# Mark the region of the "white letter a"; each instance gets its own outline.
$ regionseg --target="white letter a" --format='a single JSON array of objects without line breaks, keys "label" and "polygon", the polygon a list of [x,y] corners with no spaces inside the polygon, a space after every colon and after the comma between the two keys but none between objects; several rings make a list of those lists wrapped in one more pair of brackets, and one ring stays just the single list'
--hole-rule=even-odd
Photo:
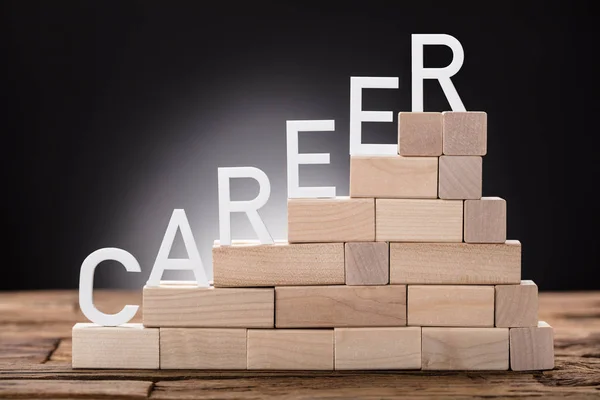
[{"label": "white letter a", "polygon": [[[175,209],[170,220],[152,270],[146,286],[159,286],[163,274],[165,270],[192,270],[195,276],[198,286],[208,287],[209,283],[206,276],[201,258],[196,245],[189,222],[183,209]],[[180,229],[186,250],[188,254],[188,259],[169,259],[169,255],[177,232],[177,228]]]}]

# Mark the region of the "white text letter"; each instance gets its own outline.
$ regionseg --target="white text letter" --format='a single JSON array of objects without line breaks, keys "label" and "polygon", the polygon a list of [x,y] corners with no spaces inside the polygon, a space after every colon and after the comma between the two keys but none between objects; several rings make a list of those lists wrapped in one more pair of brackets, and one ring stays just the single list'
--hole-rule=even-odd
[{"label": "white text letter", "polygon": [[90,254],[82,263],[80,274],[79,295],[79,302],[80,308],[84,315],[93,323],[104,326],[116,326],[124,324],[131,320],[135,315],[139,307],[138,305],[126,305],[118,314],[105,314],[96,309],[93,303],[93,284],[95,268],[102,262],[108,260],[113,260],[121,263],[128,272],[141,272],[140,266],[134,256],[124,250],[116,248],[102,248]]},{"label": "white text letter", "polygon": [[[422,112],[424,107],[423,102],[423,79],[438,79],[452,111],[466,111],[464,106],[450,78],[456,74],[462,66],[464,59],[464,53],[463,48],[459,41],[452,36],[445,34],[412,34],[412,112]],[[424,68],[423,63],[423,49],[424,45],[445,45],[451,48],[453,55],[452,62],[447,66],[443,68]]]},{"label": "white text letter", "polygon": [[[147,282],[147,286],[159,286],[163,274],[165,270],[192,270],[194,274],[198,286],[204,287],[208,287],[209,283],[205,273],[202,261],[195,242],[189,222],[183,209],[175,209],[170,220],[149,278]],[[186,250],[188,254],[188,259],[169,259],[169,255],[177,232],[177,228],[180,229]]]},{"label": "white text letter", "polygon": [[393,112],[389,111],[362,111],[362,88],[379,88],[398,89],[400,80],[396,77],[351,77],[350,92],[350,155],[397,155],[397,144],[362,144],[362,122],[393,122]]},{"label": "white text letter", "polygon": [[306,198],[335,197],[335,187],[299,187],[299,164],[330,164],[330,153],[307,153],[299,154],[298,133],[301,131],[305,132],[312,131],[335,131],[335,120],[307,120],[305,121],[286,121],[287,141],[287,158],[288,198]]},{"label": "white text letter", "polygon": [[[243,212],[247,214],[253,228],[257,234],[262,244],[273,244],[274,242],[265,225],[258,213],[257,210],[264,206],[268,200],[270,195],[270,182],[266,174],[260,169],[253,167],[231,167],[227,168],[218,168],[219,219],[220,237],[220,245],[231,245],[231,234],[230,213],[235,212]],[[259,193],[255,199],[247,201],[231,201],[230,196],[230,178],[252,178],[259,182]]]}]

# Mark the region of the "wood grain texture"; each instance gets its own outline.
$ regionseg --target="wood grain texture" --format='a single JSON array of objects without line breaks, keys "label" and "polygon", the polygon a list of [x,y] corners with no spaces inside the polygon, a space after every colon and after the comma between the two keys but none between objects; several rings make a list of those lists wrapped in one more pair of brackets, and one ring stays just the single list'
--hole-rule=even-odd
[{"label": "wood grain texture", "polygon": [[408,285],[408,325],[415,326],[464,327],[494,327],[494,286],[476,286],[430,285],[426,286],[414,285]]},{"label": "wood grain texture", "polygon": [[483,112],[468,111],[470,112],[442,112],[443,132],[443,155],[469,156],[484,156],[487,151],[487,114]]},{"label": "wood grain texture", "polygon": [[376,199],[376,241],[422,242],[462,242],[463,232],[463,201],[453,200],[410,199]]},{"label": "wood grain texture", "polygon": [[223,328],[242,327],[274,327],[274,288],[204,288],[182,282],[183,283],[162,284],[158,287],[144,287],[143,291],[144,301],[143,317],[144,325],[150,327],[219,327]]},{"label": "wood grain texture", "polygon": [[28,338],[4,337],[0,332],[0,367],[5,366],[21,364],[36,364],[45,362],[48,358],[48,355],[53,353],[59,344],[60,339],[42,338]]},{"label": "wood grain texture", "polygon": [[482,157],[478,156],[441,156],[439,160],[439,197],[442,199],[478,199],[482,197]]},{"label": "wood grain texture", "polygon": [[406,286],[402,285],[386,286],[334,286],[276,287],[276,328],[320,328],[335,327],[406,326]]},{"label": "wood grain texture", "polygon": [[442,114],[438,112],[400,112],[398,115],[398,153],[403,156],[440,156],[442,153]]},{"label": "wood grain texture", "polygon": [[546,322],[540,321],[536,327],[518,328],[510,328],[510,348],[511,370],[516,371],[539,370],[554,369],[554,335],[553,328]]},{"label": "wood grain texture", "polygon": [[261,245],[256,242],[239,243],[234,241],[232,246],[220,246],[217,242],[213,247],[213,270],[215,287],[252,287],[263,286],[308,285],[344,284],[344,243],[320,243],[290,244],[286,242],[277,242],[273,245]]},{"label": "wood grain texture", "polygon": [[353,242],[345,244],[345,277],[346,285],[385,285],[389,283],[389,244],[386,242]]},{"label": "wood grain texture", "polygon": [[509,333],[507,328],[457,328],[423,327],[422,332],[422,370],[508,370],[509,364]]},{"label": "wood grain texture", "polygon": [[519,284],[521,280],[521,245],[519,241],[512,240],[501,244],[432,243],[390,243],[390,283],[395,284]]},{"label": "wood grain texture", "polygon": [[400,328],[335,328],[335,370],[341,370],[403,369],[421,369],[421,327],[402,327]]},{"label": "wood grain texture", "polygon": [[292,329],[288,330],[274,329],[270,330],[262,329],[248,329],[248,350],[247,359],[248,369],[279,370],[333,370],[334,360],[334,335],[333,330],[312,330]]},{"label": "wood grain texture", "polygon": [[438,157],[370,156],[350,156],[350,197],[387,198],[437,198],[438,192]]},{"label": "wood grain texture", "polygon": [[104,327],[89,323],[76,323],[72,331],[72,368],[120,368],[159,369],[159,329],[146,328],[139,324],[126,324],[116,327]]},{"label": "wood grain texture", "polygon": [[246,369],[246,329],[234,328],[230,329],[214,328],[160,328],[160,369]]},{"label": "wood grain texture", "polygon": [[464,240],[468,243],[504,243],[506,240],[506,228],[507,220],[506,201],[498,197],[484,197],[479,200],[466,200],[464,206]]},{"label": "wood grain texture", "polygon": [[303,199],[288,199],[288,241],[292,243],[331,242],[373,241],[375,237],[375,208],[374,199],[362,198],[337,197],[335,198]]},{"label": "wood grain texture", "polygon": [[495,288],[495,326],[500,327],[534,327],[538,325],[538,287],[532,280],[524,280],[518,285],[497,285]]},{"label": "wood grain texture", "polygon": [[[174,370],[156,370],[72,369],[70,359],[61,357],[54,362],[51,348],[46,362],[27,357],[31,349],[25,345],[10,347],[10,339],[30,340],[32,348],[40,337],[54,341],[70,337],[73,323],[49,319],[35,321],[39,312],[31,310],[32,318],[27,320],[28,309],[24,309],[19,321],[0,321],[0,341],[12,359],[18,360],[20,351],[23,355],[20,362],[0,364],[0,379],[11,392],[2,392],[0,397],[19,398],[98,398],[117,397],[103,394],[114,388],[114,381],[132,381],[150,384],[150,399],[214,398],[279,398],[294,399],[321,398],[343,399],[361,397],[392,399],[400,397],[465,399],[476,397],[557,399],[567,397],[579,399],[597,399],[600,382],[598,355],[600,344],[600,316],[597,311],[600,300],[600,292],[549,292],[541,291],[539,295],[540,319],[551,323],[554,329],[556,366],[553,370],[524,372],[502,371],[360,371],[300,371]],[[141,290],[125,291],[112,291],[96,289],[94,293],[94,303],[101,311],[111,304],[142,304],[129,299],[136,296],[141,297]],[[1,292],[0,296],[8,306],[24,297],[36,298],[40,304],[53,301],[53,291]],[[37,386],[40,390],[30,391],[34,385],[50,382],[60,389],[74,382],[92,381],[98,385],[83,385],[82,392],[75,389],[67,395],[57,394],[49,387]],[[67,291],[73,299],[73,307],[77,308],[77,290]],[[70,340],[66,340],[62,354],[70,354]],[[121,390],[121,397],[131,396],[126,391]]]},{"label": "wood grain texture", "polygon": [[130,399],[146,399],[151,392],[152,382],[146,381],[124,380],[98,381],[96,380],[0,380],[0,398],[97,398]]}]

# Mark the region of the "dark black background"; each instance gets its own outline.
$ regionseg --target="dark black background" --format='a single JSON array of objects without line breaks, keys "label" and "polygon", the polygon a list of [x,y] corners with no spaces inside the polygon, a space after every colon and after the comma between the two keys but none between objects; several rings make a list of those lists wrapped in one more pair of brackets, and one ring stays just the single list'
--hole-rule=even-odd
[{"label": "dark black background", "polygon": [[[207,5],[203,2],[6,2],[2,5],[2,118],[5,232],[2,289],[76,288],[79,266],[88,254],[100,247],[121,246],[139,256],[145,275],[134,284],[119,284],[128,274],[101,276],[98,285],[137,287],[148,275],[172,209],[180,205],[164,199],[161,211],[144,210],[144,194],[135,194],[135,185],[143,179],[156,197],[180,192],[193,184],[208,193],[212,216],[216,211],[216,167],[234,143],[244,148],[256,138],[273,142],[273,149],[238,151],[226,162],[232,166],[272,160],[270,175],[281,176],[274,202],[280,205],[271,221],[285,217],[285,119],[336,119],[336,135],[321,144],[320,151],[331,151],[337,144],[339,170],[348,175],[349,76],[399,76],[401,89],[365,92],[364,109],[410,110],[410,34],[415,33],[445,33],[455,36],[465,48],[465,63],[453,81],[467,109],[488,111],[488,154],[484,159],[484,195],[498,195],[508,200],[508,236],[523,241],[523,277],[535,280],[542,290],[600,289],[598,266],[597,201],[592,192],[597,188],[598,80],[596,17],[590,16],[585,3],[567,6],[552,2],[486,4],[487,9],[456,9],[451,2],[385,5],[363,1],[358,7],[344,2],[330,9],[290,6]],[[444,111],[449,107],[437,82],[425,83],[425,111]],[[362,128],[369,140],[395,141],[395,124],[370,124]],[[445,66],[452,56],[448,49],[429,46],[425,52],[426,67]],[[130,225],[127,220],[156,219],[151,237],[145,228],[127,234],[140,240],[130,243],[119,235]],[[203,258],[218,232],[215,216],[196,240],[203,243]],[[170,152],[173,166],[166,176],[148,172],[163,152]],[[248,129],[233,129],[225,142],[215,145],[211,130],[231,123]],[[190,160],[216,160],[194,163],[195,173],[184,163],[177,167],[178,151]],[[260,110],[263,126],[255,126],[245,121],[254,110]],[[201,129],[193,130],[188,123],[195,118]],[[338,194],[342,194],[345,183],[338,181]],[[182,185],[168,186],[172,179]],[[183,151],[195,147],[197,153]]]}]

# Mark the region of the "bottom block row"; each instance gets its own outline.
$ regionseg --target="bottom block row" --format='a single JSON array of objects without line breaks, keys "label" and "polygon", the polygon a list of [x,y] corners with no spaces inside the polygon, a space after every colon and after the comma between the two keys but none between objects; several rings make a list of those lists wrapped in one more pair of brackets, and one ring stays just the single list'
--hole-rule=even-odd
[{"label": "bottom block row", "polygon": [[145,328],[140,324],[127,324],[117,327],[105,327],[84,323],[76,324],[73,329],[73,368],[157,369],[318,370],[372,370],[376,369],[441,370],[506,370],[510,368],[517,371],[552,369],[554,365],[553,330],[546,322],[540,322],[537,328],[466,328],[406,327],[311,329],[289,329]]}]

